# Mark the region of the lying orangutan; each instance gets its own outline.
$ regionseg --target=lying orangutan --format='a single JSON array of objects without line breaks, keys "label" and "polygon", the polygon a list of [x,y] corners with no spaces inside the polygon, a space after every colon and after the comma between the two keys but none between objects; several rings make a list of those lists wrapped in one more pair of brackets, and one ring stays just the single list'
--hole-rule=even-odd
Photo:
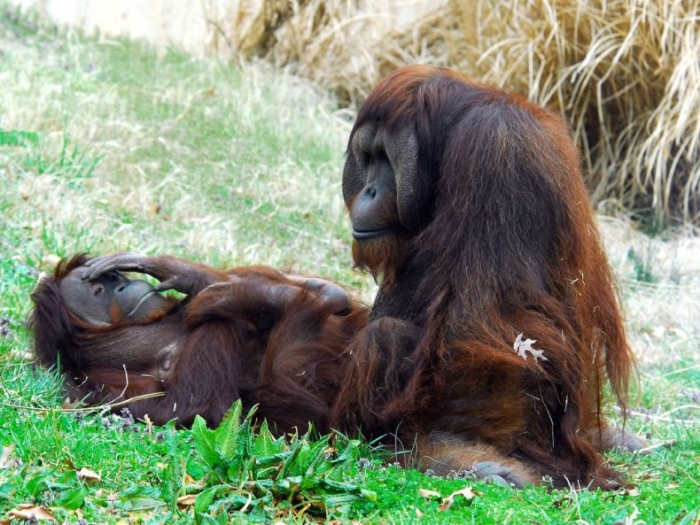
[{"label": "lying orangutan", "polygon": [[[236,268],[226,272],[167,256],[151,257],[134,253],[120,253],[91,259],[81,254],[59,264],[53,275],[43,278],[32,295],[34,310],[30,319],[38,361],[45,366],[58,365],[65,375],[70,396],[92,404],[113,403],[146,394],[162,392],[163,396],[127,403],[135,418],[147,416],[158,426],[172,419],[187,427],[198,414],[211,425],[217,425],[235,400],[240,398],[246,408],[258,403],[257,417],[266,419],[279,431],[305,430],[310,420],[320,432],[328,431],[328,414],[341,380],[340,355],[354,336],[367,322],[367,309],[352,300],[342,288],[328,281],[286,274],[267,267]],[[143,280],[132,280],[121,274],[126,271],[147,274],[161,281],[156,287]],[[162,296],[159,292],[172,289],[187,295],[181,300]]]}]

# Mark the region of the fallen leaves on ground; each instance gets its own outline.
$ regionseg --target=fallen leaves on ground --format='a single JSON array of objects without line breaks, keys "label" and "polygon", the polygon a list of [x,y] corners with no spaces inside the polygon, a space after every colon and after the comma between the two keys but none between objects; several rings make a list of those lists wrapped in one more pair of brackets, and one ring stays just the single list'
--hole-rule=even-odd
[{"label": "fallen leaves on ground", "polygon": [[[420,496],[426,499],[430,499],[443,498],[438,507],[438,510],[443,512],[449,510],[454,503],[457,496],[463,496],[467,502],[470,502],[474,497],[482,495],[479,493],[474,491],[470,485],[462,489],[454,492],[448,496],[442,498],[442,496],[439,492],[427,489],[419,489],[419,496]],[[417,510],[420,516],[420,511]]]},{"label": "fallen leaves on ground", "polygon": [[70,469],[75,471],[78,478],[83,481],[91,483],[95,483],[101,481],[101,475],[87,468],[83,467],[79,469],[74,465],[70,459],[66,459],[66,463]]},{"label": "fallen leaves on ground", "polygon": [[51,520],[56,521],[56,519],[46,508],[28,504],[24,504],[15,509],[8,511],[8,516],[13,519],[26,520]]}]

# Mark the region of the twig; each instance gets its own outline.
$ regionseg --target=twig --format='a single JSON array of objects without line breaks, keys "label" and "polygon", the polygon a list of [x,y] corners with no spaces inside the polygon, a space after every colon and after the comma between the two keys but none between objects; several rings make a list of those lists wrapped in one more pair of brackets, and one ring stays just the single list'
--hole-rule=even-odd
[{"label": "twig", "polygon": [[678,440],[669,440],[645,447],[633,452],[643,455],[658,448],[669,448],[676,444]]},{"label": "twig", "polygon": [[667,373],[662,375],[661,377],[665,378],[669,377],[673,375],[700,368],[700,364],[696,364],[698,365],[695,365],[676,370]]},{"label": "twig", "polygon": [[[683,405],[657,415],[628,409],[624,412],[628,415],[632,415],[638,417],[651,419],[657,421],[662,421],[671,423],[675,423],[679,421],[679,418],[673,418],[668,416],[682,410],[700,410],[700,405]],[[700,424],[700,421],[689,420],[683,420],[683,424]]]},{"label": "twig", "polygon": [[156,392],[137,396],[117,402],[112,402],[97,406],[78,408],[65,409],[61,408],[51,408],[33,407],[21,405],[17,405],[8,403],[0,403],[0,405],[16,409],[20,409],[39,412],[50,411],[62,413],[81,412],[90,412],[101,411],[107,408],[111,409],[126,405],[130,403],[155,398],[165,396],[166,392]]}]

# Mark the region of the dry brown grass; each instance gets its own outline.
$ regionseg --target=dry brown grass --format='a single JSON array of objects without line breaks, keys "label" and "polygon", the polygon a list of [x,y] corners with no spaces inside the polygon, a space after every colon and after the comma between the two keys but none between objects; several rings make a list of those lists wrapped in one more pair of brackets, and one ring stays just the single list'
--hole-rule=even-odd
[{"label": "dry brown grass", "polygon": [[333,91],[344,101],[351,104],[364,97],[381,76],[377,64],[377,46],[395,26],[396,18],[391,12],[398,2],[390,0],[375,0],[367,6],[360,0],[233,0],[223,4],[215,0],[204,0],[205,17],[211,29],[209,48],[217,54],[235,60],[248,60],[252,58],[263,58],[278,67],[286,68],[295,74],[312,80]]},{"label": "dry brown grass", "polygon": [[700,293],[700,230],[687,225],[679,231],[669,230],[657,238],[652,238],[642,233],[628,220],[606,216],[599,216],[599,225],[608,257],[615,270],[622,288],[624,314],[626,321],[629,341],[643,370],[649,370],[655,367],[690,362],[700,363],[700,317],[697,306]]},{"label": "dry brown grass", "polygon": [[[700,221],[700,49],[700,0],[613,0],[601,1],[543,0],[505,3],[494,0],[481,0],[472,12],[459,8],[463,2],[452,0],[449,8],[454,17],[453,27],[444,33],[448,63],[490,82],[523,92],[536,101],[554,107],[568,115],[588,163],[590,184],[595,202],[606,202],[633,211],[653,210],[655,218],[665,224],[673,214],[696,223]],[[473,36],[469,39],[460,38],[460,34]]]},{"label": "dry brown grass", "polygon": [[453,67],[482,80],[521,92],[530,98],[568,114],[589,169],[589,183],[594,201],[607,209],[632,211],[663,225],[678,217],[700,225],[700,0],[540,0],[503,2],[499,0],[446,0],[431,2],[429,11],[420,0],[269,0],[231,0],[224,9],[216,0],[205,0],[207,17],[212,28],[211,48],[232,57],[261,57],[332,90],[351,103],[361,100],[381,76],[398,66],[419,61]]}]

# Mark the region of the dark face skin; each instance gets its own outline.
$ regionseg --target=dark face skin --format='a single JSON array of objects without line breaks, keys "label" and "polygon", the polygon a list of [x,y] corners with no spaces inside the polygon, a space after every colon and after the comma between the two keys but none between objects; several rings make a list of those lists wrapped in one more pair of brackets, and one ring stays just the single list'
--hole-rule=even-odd
[{"label": "dark face skin", "polygon": [[344,195],[349,208],[352,222],[354,239],[361,242],[396,232],[401,227],[397,205],[397,193],[396,176],[387,151],[386,136],[379,134],[374,126],[364,126],[358,130],[352,138],[350,158],[344,172]]},{"label": "dark face skin", "polygon": [[155,290],[148,282],[140,280],[130,280],[118,271],[110,271],[100,275],[92,280],[86,278],[87,267],[78,267],[63,279],[60,284],[61,294],[65,304],[71,311],[85,321],[93,325],[108,325],[120,321],[136,321],[148,319],[157,314],[166,312],[170,307],[170,303]]}]

